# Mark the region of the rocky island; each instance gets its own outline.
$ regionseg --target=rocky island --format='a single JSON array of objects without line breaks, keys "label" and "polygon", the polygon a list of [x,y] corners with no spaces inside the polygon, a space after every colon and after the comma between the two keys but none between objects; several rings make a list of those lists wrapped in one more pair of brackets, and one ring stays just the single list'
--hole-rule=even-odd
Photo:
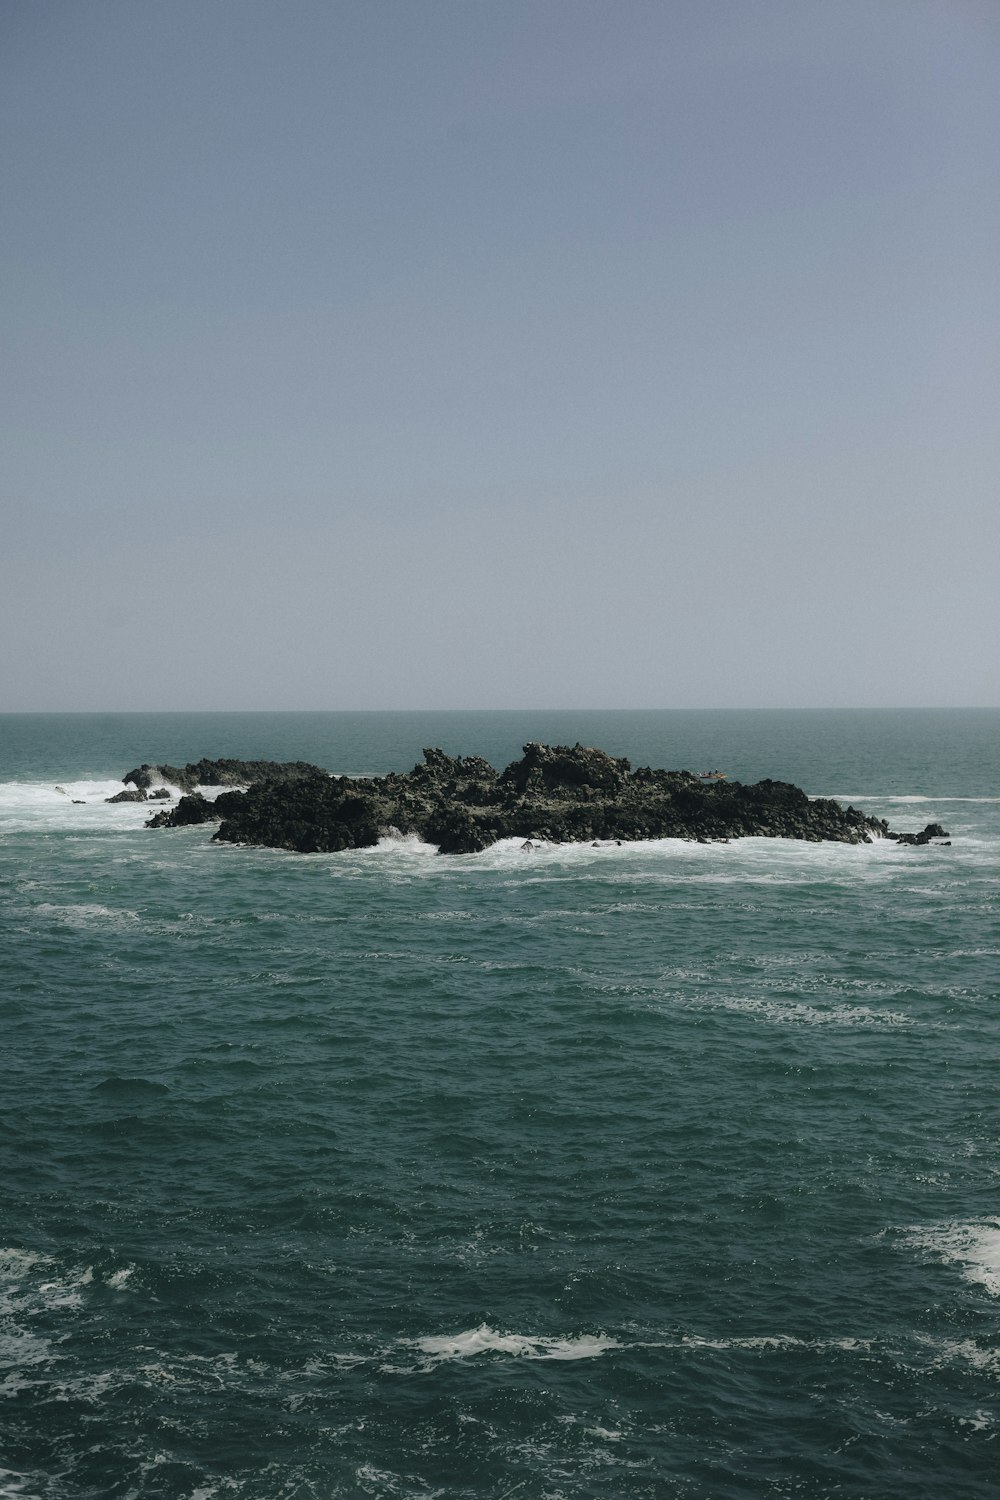
[{"label": "rocky island", "polygon": [[[182,767],[144,764],[122,778],[132,800],[161,797],[165,781],[184,792],[175,806],[158,811],[145,826],[173,828],[218,820],[215,840],[312,853],[371,847],[385,834],[415,834],[446,853],[475,853],[504,838],[517,837],[532,842],[630,841],[669,837],[705,842],[760,836],[857,844],[885,837],[906,844],[925,844],[948,835],[935,823],[918,833],[894,833],[885,822],[829,799],[811,798],[795,785],[769,779],[750,785],[682,770],[632,769],[629,761],[590,747],[527,744],[522,757],[499,772],[479,756],[451,757],[439,749],[427,749],[412,771],[368,778],[337,776],[303,762],[203,760]],[[193,790],[197,785],[230,787],[212,800]]]}]

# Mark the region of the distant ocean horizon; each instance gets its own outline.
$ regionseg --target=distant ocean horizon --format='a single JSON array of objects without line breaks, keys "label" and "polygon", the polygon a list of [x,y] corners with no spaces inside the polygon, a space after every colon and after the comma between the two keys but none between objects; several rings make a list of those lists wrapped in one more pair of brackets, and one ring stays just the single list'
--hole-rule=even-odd
[{"label": "distant ocean horizon", "polygon": [[[264,1500],[344,1497],[753,1500],[782,1496],[986,1500],[996,1494],[1000,1367],[1000,709],[36,713],[0,715],[0,1006],[6,1058],[0,1089],[0,1495],[6,1500]],[[408,770],[429,746],[506,765],[529,740],[592,744],[641,764],[790,781],[911,830],[940,821],[951,843],[920,848],[747,839],[728,844],[496,845],[476,856],[441,856],[416,840],[387,837],[373,850],[305,856],[212,843],[212,829],[146,830],[147,806],[106,803],[133,765],[226,757],[309,760],[339,775]]]}]

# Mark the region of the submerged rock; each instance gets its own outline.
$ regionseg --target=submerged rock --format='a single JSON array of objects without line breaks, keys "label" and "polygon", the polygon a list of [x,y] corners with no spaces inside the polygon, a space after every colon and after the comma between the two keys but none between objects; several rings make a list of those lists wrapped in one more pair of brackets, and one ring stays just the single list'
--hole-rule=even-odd
[{"label": "submerged rock", "polygon": [[[475,853],[508,836],[531,842],[627,841],[671,837],[707,843],[754,835],[857,844],[880,836],[916,844],[946,834],[931,824],[925,835],[896,835],[885,821],[827,799],[813,799],[790,783],[766,780],[753,785],[646,767],[633,770],[629,761],[590,747],[527,744],[522,757],[499,773],[480,757],[451,757],[439,749],[428,749],[412,771],[371,778],[336,777],[304,763],[195,761],[180,770],[202,785],[248,782],[247,790],[222,792],[213,803],[199,796],[183,796],[175,808],[157,813],[146,826],[170,828],[219,819],[216,840],[309,852],[328,852],[372,846],[388,831],[415,835],[438,846],[442,853]],[[176,768],[160,768],[157,778],[177,782]]]}]

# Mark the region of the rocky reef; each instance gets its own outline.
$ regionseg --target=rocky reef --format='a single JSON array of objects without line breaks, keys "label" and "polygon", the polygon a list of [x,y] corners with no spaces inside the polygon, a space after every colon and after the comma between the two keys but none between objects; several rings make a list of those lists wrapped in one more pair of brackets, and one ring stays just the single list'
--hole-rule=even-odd
[{"label": "rocky reef", "polygon": [[875,837],[924,844],[947,834],[936,824],[919,834],[895,835],[884,821],[828,799],[811,799],[795,785],[768,779],[752,785],[677,770],[632,769],[629,761],[590,747],[527,744],[522,757],[499,772],[478,756],[452,758],[439,749],[428,749],[412,771],[373,778],[337,777],[301,762],[198,761],[181,768],[144,766],[122,778],[142,790],[160,780],[180,786],[245,784],[246,790],[221,792],[214,801],[193,793],[148,820],[147,827],[177,827],[219,820],[215,840],[313,853],[373,846],[385,833],[415,834],[447,853],[475,853],[508,836],[546,842],[623,841],[670,837],[706,842],[758,835],[857,844]]}]

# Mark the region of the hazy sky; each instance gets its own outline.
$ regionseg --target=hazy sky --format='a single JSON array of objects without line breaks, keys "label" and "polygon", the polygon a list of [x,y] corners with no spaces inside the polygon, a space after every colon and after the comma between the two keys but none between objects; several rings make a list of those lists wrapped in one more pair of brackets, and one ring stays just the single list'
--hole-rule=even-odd
[{"label": "hazy sky", "polygon": [[998,705],[1000,698],[1000,6],[995,0],[155,0],[0,0],[0,298],[3,316],[0,595],[0,710],[118,709]]}]

